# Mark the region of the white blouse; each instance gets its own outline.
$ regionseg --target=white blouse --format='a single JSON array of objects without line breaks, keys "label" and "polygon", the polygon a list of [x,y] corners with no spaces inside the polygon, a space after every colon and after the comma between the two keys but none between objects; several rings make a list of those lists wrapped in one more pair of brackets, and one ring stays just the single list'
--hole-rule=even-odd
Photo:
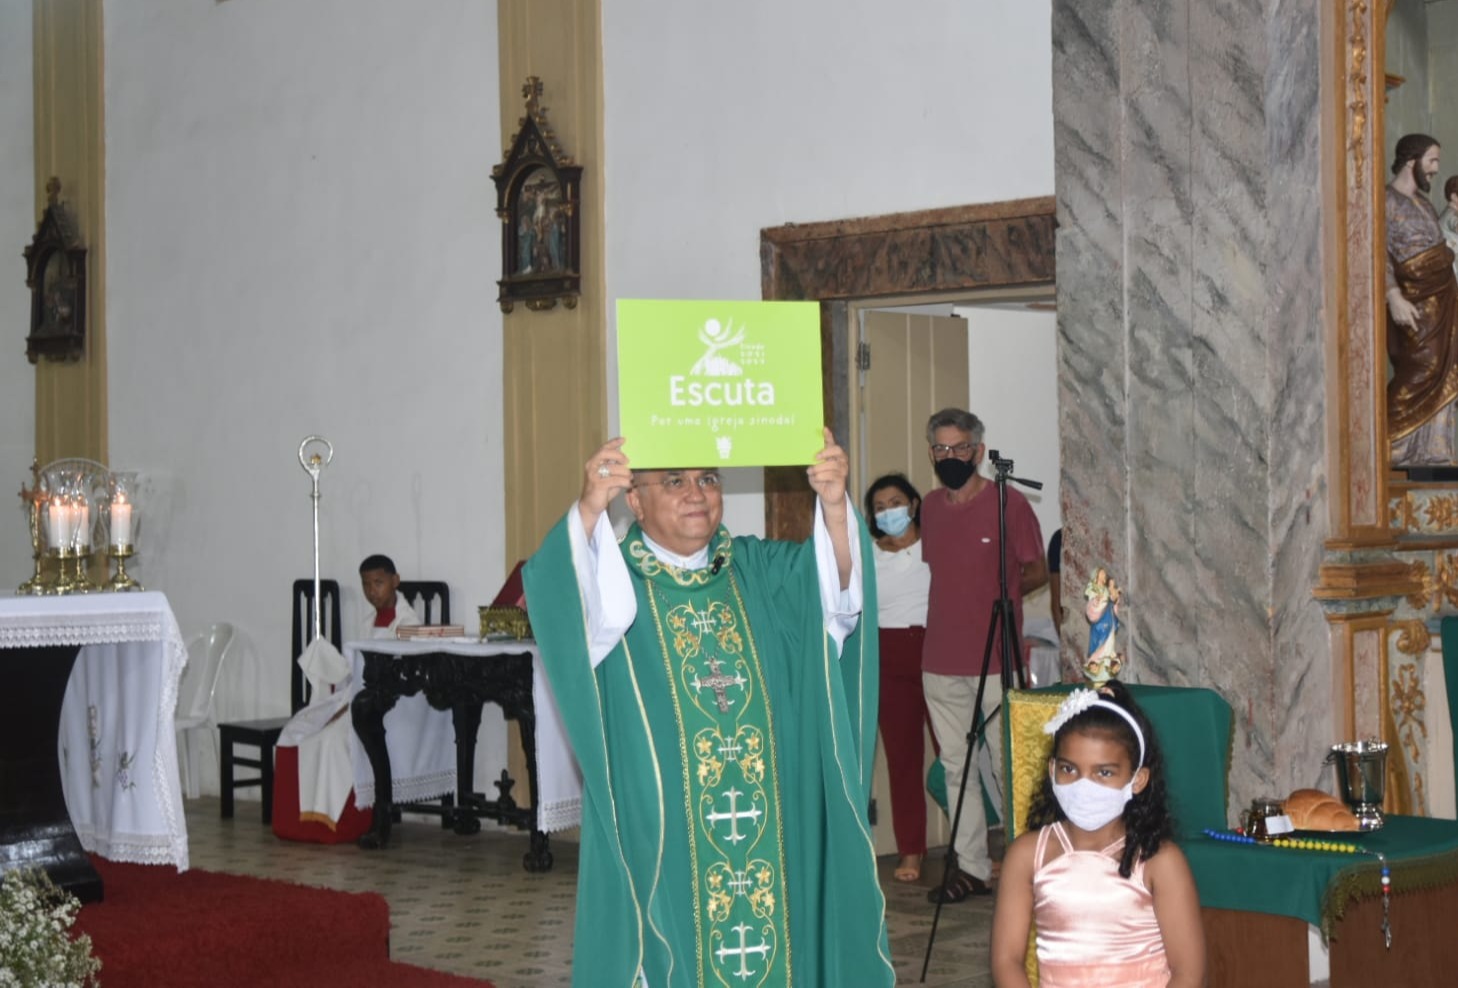
[{"label": "white blouse", "polygon": [[930,583],[930,568],[922,559],[922,543],[919,539],[912,544],[900,550],[889,552],[876,545],[873,550],[877,585],[879,626],[883,628],[925,627]]}]

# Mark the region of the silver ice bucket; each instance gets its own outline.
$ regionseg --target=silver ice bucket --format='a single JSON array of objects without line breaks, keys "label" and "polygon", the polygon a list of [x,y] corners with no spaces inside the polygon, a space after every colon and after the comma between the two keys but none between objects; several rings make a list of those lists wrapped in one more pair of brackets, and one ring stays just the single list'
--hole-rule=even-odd
[{"label": "silver ice bucket", "polygon": [[1387,743],[1373,740],[1338,743],[1332,746],[1327,761],[1336,765],[1340,795],[1351,808],[1362,831],[1380,830],[1384,824],[1381,808],[1384,799]]}]

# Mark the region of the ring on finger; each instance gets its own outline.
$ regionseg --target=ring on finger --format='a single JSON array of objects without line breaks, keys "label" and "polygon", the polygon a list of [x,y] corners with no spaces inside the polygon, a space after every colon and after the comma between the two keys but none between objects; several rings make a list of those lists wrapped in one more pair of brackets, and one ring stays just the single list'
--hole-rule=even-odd
[{"label": "ring on finger", "polygon": [[598,466],[596,472],[599,478],[607,479],[611,474],[611,468],[608,461],[601,461]]}]

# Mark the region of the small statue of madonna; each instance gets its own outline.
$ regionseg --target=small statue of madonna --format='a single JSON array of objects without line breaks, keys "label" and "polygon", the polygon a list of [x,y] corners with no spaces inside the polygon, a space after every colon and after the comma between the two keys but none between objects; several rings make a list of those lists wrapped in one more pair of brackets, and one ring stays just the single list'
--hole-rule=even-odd
[{"label": "small statue of madonna", "polygon": [[1087,601],[1085,612],[1091,626],[1085,670],[1086,677],[1094,684],[1100,684],[1117,677],[1122,667],[1122,658],[1117,651],[1116,636],[1119,625],[1119,605],[1121,590],[1103,568],[1099,568],[1085,587],[1084,594]]}]

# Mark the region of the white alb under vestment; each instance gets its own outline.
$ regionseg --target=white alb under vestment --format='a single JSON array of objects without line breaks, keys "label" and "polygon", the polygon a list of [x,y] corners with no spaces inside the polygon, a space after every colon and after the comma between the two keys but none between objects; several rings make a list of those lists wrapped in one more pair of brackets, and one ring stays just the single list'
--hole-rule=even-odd
[{"label": "white alb under vestment", "polygon": [[[352,693],[349,663],[327,638],[316,637],[297,660],[310,684],[312,701],[292,718],[281,733],[277,747],[298,747],[299,804],[301,820],[319,822],[333,829],[340,817],[353,789],[354,776],[351,758],[352,724],[348,709]],[[372,617],[362,636],[373,639],[394,638],[396,627],[421,624],[418,616],[404,596],[396,591],[395,619],[387,626],[375,627]]]}]

